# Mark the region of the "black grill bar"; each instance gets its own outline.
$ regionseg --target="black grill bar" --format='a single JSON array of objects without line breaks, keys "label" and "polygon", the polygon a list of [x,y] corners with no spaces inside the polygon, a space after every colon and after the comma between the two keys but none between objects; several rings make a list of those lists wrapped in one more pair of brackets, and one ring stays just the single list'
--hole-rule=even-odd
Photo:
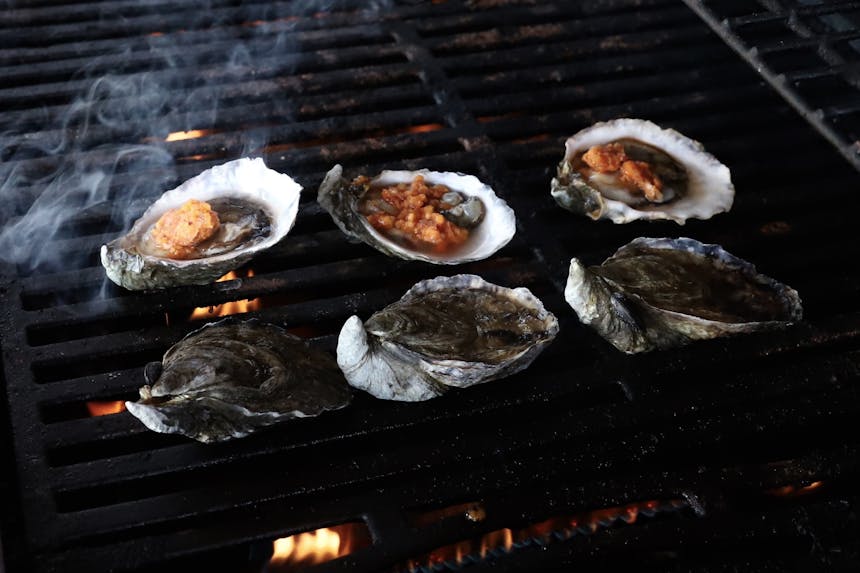
[{"label": "black grill bar", "polygon": [[855,102],[860,88],[858,69],[860,51],[854,42],[860,33],[860,6],[855,2],[831,2],[814,5],[798,0],[761,0],[755,4],[740,2],[717,3],[706,0],[685,0],[686,4],[706,21],[733,49],[758,70],[774,89],[779,93],[850,161],[860,169],[860,135],[855,107],[833,107],[833,102]]},{"label": "black grill bar", "polygon": [[[57,170],[85,167],[106,174],[96,202],[79,188],[81,205],[43,245],[65,263],[3,266],[2,361],[18,484],[16,508],[20,571],[127,571],[200,566],[228,554],[242,558],[278,537],[355,520],[369,525],[373,545],[315,570],[385,571],[447,544],[556,517],[649,500],[683,500],[683,510],[554,542],[542,550],[532,543],[467,568],[526,571],[619,565],[635,558],[645,569],[766,570],[798,562],[812,571],[857,564],[856,481],[860,474],[857,438],[840,430],[859,414],[860,310],[854,232],[856,173],[683,5],[668,0],[395,2],[380,12],[358,2],[331,2],[323,14],[294,3],[220,0],[176,6],[162,1],[64,4],[46,0],[0,13],[0,71],[12,80],[0,88],[0,169],[15,170],[13,223],[20,222]],[[135,399],[144,366],[199,324],[188,319],[193,308],[259,297],[264,307],[248,315],[282,325],[333,352],[342,321],[355,312],[364,319],[423,278],[469,271],[499,284],[529,287],[560,318],[561,335],[527,372],[422,404],[390,404],[357,392],[353,405],[340,412],[276,427],[243,440],[209,447],[148,431],[127,413],[91,418],[87,401]],[[627,241],[642,236],[689,236],[720,244],[801,291],[807,320],[785,331],[719,340],[637,357],[622,356],[577,321],[562,296],[570,256],[596,263]],[[293,175],[305,187],[298,222],[286,241],[251,262],[254,277],[152,293],[131,293],[105,283],[97,252],[161,192],[213,165],[247,154],[262,156],[270,167]],[[704,222],[615,225],[576,218],[555,206],[547,192],[568,135],[596,121],[622,116],[645,117],[694,137],[731,167],[738,193],[733,211]],[[313,199],[322,176],[336,162],[355,174],[401,167],[460,171],[479,175],[513,206],[519,218],[516,239],[490,260],[445,269],[389,259],[364,245],[349,243]],[[732,26],[769,31],[762,52],[792,77],[841,78],[818,59],[790,69],[793,55],[818,45],[815,38],[775,33],[787,16],[776,9],[749,17],[733,2]],[[71,111],[89,105],[122,109],[139,95],[118,90],[87,96],[93,80],[108,71],[116,81],[150,79],[164,108],[111,125]],[[476,524],[457,516],[421,528],[407,519],[412,513],[473,501],[484,504],[488,520]],[[170,161],[115,160],[130,145],[159,149]],[[856,112],[856,104],[841,92],[823,108],[842,118]],[[821,482],[809,495],[777,498],[769,491]],[[164,142],[168,134],[201,129],[200,137]],[[854,40],[853,30],[827,34],[829,44]],[[820,17],[817,9],[797,9],[795,18]],[[64,137],[69,141],[59,153],[48,148]],[[232,58],[239,42],[250,58]],[[117,207],[134,190],[137,201]],[[829,15],[855,7],[842,2]]]}]

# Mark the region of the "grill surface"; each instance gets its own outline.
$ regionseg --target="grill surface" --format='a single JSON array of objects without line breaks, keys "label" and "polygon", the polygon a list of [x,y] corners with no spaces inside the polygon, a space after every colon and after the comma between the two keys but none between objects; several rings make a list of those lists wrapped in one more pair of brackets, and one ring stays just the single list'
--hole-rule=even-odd
[{"label": "grill surface", "polygon": [[[839,570],[860,564],[857,517],[858,441],[843,431],[859,414],[860,305],[856,241],[857,173],[683,4],[661,0],[544,3],[491,1],[395,4],[375,13],[339,2],[322,11],[294,3],[166,2],[63,3],[42,0],[0,13],[0,119],[6,216],[15,224],[37,198],[69,192],[74,215],[38,242],[43,252],[59,255],[60,264],[30,259],[3,267],[2,347],[8,414],[2,476],[4,545],[11,570],[92,571],[151,569],[246,557],[248,544],[336,523],[365,521],[375,544],[318,570],[384,571],[439,546],[504,527],[518,527],[550,517],[653,499],[683,499],[686,508],[669,516],[544,544],[532,543],[469,565],[469,570],[533,571],[630,563],[657,570]],[[346,411],[286,424],[233,443],[208,447],[147,431],[127,413],[88,418],[85,401],[135,398],[144,367],[195,326],[185,320],[193,307],[262,296],[266,308],[249,314],[285,326],[333,351],[339,326],[354,312],[364,317],[398,298],[416,280],[459,272],[472,272],[505,286],[528,286],[560,318],[561,335],[529,370],[514,377],[421,404],[390,404],[359,393]],[[802,293],[806,319],[787,331],[700,343],[679,350],[625,358],[579,323],[561,296],[570,256],[596,263],[636,236],[686,236],[719,244]],[[96,252],[159,193],[204,169],[244,154],[262,155],[270,167],[295,176],[306,188],[296,227],[284,242],[251,263],[254,278],[155,293],[130,293],[105,283]],[[593,122],[621,116],[644,117],[700,140],[731,168],[738,193],[733,211],[706,222],[614,225],[575,217],[555,206],[547,192],[566,137]],[[451,269],[392,260],[365,246],[349,244],[314,200],[321,174],[337,161],[353,173],[424,167],[473,173],[490,183],[517,211],[520,227],[513,242],[490,260]],[[483,499],[489,518],[480,524],[453,517],[418,529],[409,524],[407,512]],[[806,495],[773,495],[783,486],[802,487],[819,480],[824,485]],[[163,142],[169,132],[207,130],[200,138]]]},{"label": "grill surface", "polygon": [[856,166],[860,169],[860,99],[860,5],[854,1],[824,2],[817,0],[760,0],[756,2],[734,1],[685,0],[722,38],[757,69],[768,82],[779,92]]}]

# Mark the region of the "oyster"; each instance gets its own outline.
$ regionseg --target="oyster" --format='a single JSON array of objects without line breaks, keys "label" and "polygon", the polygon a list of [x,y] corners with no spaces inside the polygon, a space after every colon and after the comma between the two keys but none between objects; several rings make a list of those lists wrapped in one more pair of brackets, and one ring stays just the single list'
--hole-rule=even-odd
[{"label": "oyster", "polygon": [[504,377],[525,369],[554,338],[558,330],[557,320],[527,288],[508,289],[489,283],[474,275],[458,275],[451,277],[439,277],[417,283],[397,302],[374,314],[364,323],[356,316],[350,317],[343,326],[338,339],[337,362],[350,384],[379,398],[406,401],[421,401],[441,395],[450,387],[466,387]]},{"label": "oyster", "polygon": [[[101,261],[109,278],[117,284],[131,290],[155,289],[188,284],[207,284],[248,261],[257,253],[278,243],[292,229],[298,209],[301,186],[288,176],[266,168],[262,159],[244,158],[211,168],[161,196],[134,224],[129,233],[101,247]],[[180,258],[153,238],[165,216],[176,212],[196,200],[197,204],[207,205],[217,214],[216,223],[217,227],[211,235],[191,247]]]},{"label": "oyster", "polygon": [[[390,256],[439,264],[458,264],[487,258],[507,244],[516,232],[515,213],[491,188],[473,176],[449,172],[421,171],[384,171],[373,179],[361,177],[349,182],[342,178],[342,166],[336,165],[327,174],[319,189],[318,201],[329,213],[339,228],[352,239],[359,240]],[[392,225],[400,210],[378,196],[385,187],[413,184],[417,178],[428,186],[438,189],[440,197],[436,200],[440,224],[450,228],[449,222],[456,226],[452,232],[459,234],[444,248],[424,242],[417,236],[393,227],[385,234],[370,224],[374,217],[390,217]]]},{"label": "oyster", "polygon": [[551,195],[562,208],[597,219],[605,218],[619,224],[639,219],[667,219],[683,225],[688,218],[707,219],[718,213],[728,211],[733,204],[734,190],[729,169],[705,150],[701,144],[671,129],[663,129],[648,121],[624,118],[596,124],[579,132],[567,140],[565,155],[551,184]]},{"label": "oyster", "polygon": [[161,363],[151,363],[145,370],[147,384],[141,388],[139,402],[126,402],[127,409],[150,429],[162,433],[180,433],[202,442],[216,442],[247,435],[259,428],[287,419],[314,416],[344,407],[351,401],[351,392],[330,354],[310,348],[307,343],[276,326],[254,320],[240,321],[228,318],[193,331],[166,352]]},{"label": "oyster", "polygon": [[728,253],[719,246],[704,244],[689,238],[637,238],[599,265],[586,268],[576,258],[572,259],[564,297],[584,324],[588,324],[618,349],[629,354],[679,346],[694,340],[714,338],[732,334],[784,327],[802,317],[801,303],[796,290],[758,273],[753,265]]}]

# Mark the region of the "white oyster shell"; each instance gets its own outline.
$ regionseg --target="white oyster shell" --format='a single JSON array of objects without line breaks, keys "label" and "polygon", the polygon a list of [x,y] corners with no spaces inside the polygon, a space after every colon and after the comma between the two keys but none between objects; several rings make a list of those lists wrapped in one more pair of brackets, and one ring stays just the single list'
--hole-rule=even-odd
[{"label": "white oyster shell", "polygon": [[752,264],[730,254],[718,245],[704,244],[690,238],[637,238],[620,249],[600,265],[586,268],[577,258],[572,258],[564,297],[583,323],[590,326],[618,349],[629,354],[681,346],[692,341],[786,327],[803,316],[801,302],[796,290],[758,272]]},{"label": "white oyster shell", "polygon": [[[565,142],[565,155],[551,184],[551,194],[559,205],[571,211],[587,215],[593,219],[609,219],[615,223],[625,223],[639,219],[670,220],[682,225],[690,218],[707,219],[718,213],[728,211],[733,204],[734,190],[729,169],[705,150],[701,143],[693,140],[672,129],[664,129],[649,121],[623,118],[596,124],[577,133]],[[586,186],[574,184],[577,175],[571,165],[573,158],[594,146],[625,138],[638,140],[664,151],[687,171],[687,188],[684,195],[667,202],[641,205],[632,205],[608,196]]]},{"label": "white oyster shell", "polygon": [[377,231],[358,210],[358,204],[361,198],[357,189],[344,179],[341,165],[335,165],[327,174],[319,189],[318,201],[329,213],[339,228],[350,237],[365,243],[388,255],[410,260],[419,260],[435,264],[454,265],[488,258],[508,243],[515,234],[516,222],[514,211],[487,185],[474,176],[451,172],[437,172],[424,169],[416,171],[384,171],[370,181],[371,188],[411,182],[416,175],[422,175],[428,184],[441,184],[468,197],[476,197],[482,201],[485,211],[484,219],[472,230],[468,242],[461,248],[449,255],[424,253],[401,246]]},{"label": "white oyster shell", "polygon": [[[248,261],[257,253],[277,244],[293,227],[298,210],[301,186],[287,175],[267,168],[261,158],[243,158],[208,169],[172,190],[166,192],[147,209],[126,235],[101,247],[101,261],[111,281],[130,290],[156,289],[179,285],[207,284]],[[177,260],[141,252],[140,247],[141,239],[165,212],[178,207],[190,199],[209,201],[225,197],[236,197],[262,207],[270,219],[271,226],[267,236],[255,243],[241,246],[223,254],[197,259]]]},{"label": "white oyster shell", "polygon": [[557,320],[527,288],[508,289],[487,282],[475,275],[457,275],[450,277],[439,277],[417,283],[399,301],[376,313],[364,325],[357,315],[350,317],[343,326],[338,339],[337,362],[350,385],[368,392],[378,398],[405,401],[419,401],[439,396],[450,387],[466,387],[508,376],[525,369],[554,338],[559,330]]}]

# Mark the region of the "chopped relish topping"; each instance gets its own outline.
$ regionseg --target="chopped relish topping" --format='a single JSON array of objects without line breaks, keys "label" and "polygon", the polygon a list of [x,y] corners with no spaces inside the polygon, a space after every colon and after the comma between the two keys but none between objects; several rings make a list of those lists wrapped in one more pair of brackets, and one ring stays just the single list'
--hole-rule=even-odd
[{"label": "chopped relish topping", "polygon": [[[441,199],[450,189],[443,185],[427,185],[422,175],[417,175],[411,183],[402,183],[370,191],[361,211],[371,225],[378,231],[395,240],[399,240],[414,248],[429,250],[438,253],[443,253],[464,243],[469,238],[469,231],[447,220],[440,211],[453,207]],[[355,181],[360,184],[367,181]]]},{"label": "chopped relish topping", "polygon": [[619,143],[609,143],[609,144],[593,146],[584,154],[582,158],[585,163],[595,171],[602,173],[611,173],[619,170],[621,166],[627,159],[623,145]]},{"label": "chopped relish topping", "polygon": [[218,216],[208,203],[191,198],[178,208],[169,211],[162,215],[151,230],[151,238],[158,247],[167,252],[170,258],[181,259],[187,258],[193,254],[195,247],[213,235],[220,225]]},{"label": "chopped relish topping", "polygon": [[650,165],[646,162],[642,161],[625,161],[621,166],[620,173],[620,177],[622,181],[629,183],[640,189],[649,201],[659,201],[663,199],[662,188],[662,183],[658,176],[652,172]]},{"label": "chopped relish topping", "polygon": [[621,143],[615,142],[607,144],[592,146],[583,155],[581,160],[593,170],[599,173],[612,173],[619,172],[619,178],[624,182],[634,187],[643,193],[647,200],[656,202],[663,199],[662,189],[663,183],[657,174],[653,172],[650,164],[644,161],[633,161],[628,158]]}]

